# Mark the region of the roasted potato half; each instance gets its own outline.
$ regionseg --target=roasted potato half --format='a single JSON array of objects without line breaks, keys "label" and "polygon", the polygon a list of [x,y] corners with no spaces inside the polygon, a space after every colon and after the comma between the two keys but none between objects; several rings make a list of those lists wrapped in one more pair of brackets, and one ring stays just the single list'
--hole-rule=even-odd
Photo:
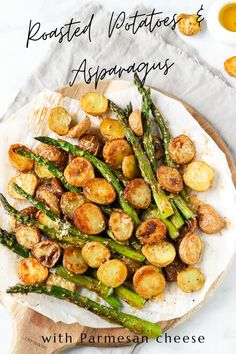
[{"label": "roasted potato half", "polygon": [[44,179],[49,179],[53,177],[53,174],[48,170],[46,166],[43,166],[36,162],[35,161],[34,170],[34,171],[39,178]]},{"label": "roasted potato half", "polygon": [[67,134],[68,137],[75,138],[79,138],[89,130],[91,126],[91,121],[89,117],[85,117],[78,123],[71,128],[70,129]]},{"label": "roasted potato half", "polygon": [[126,200],[136,208],[141,209],[147,209],[151,202],[151,191],[149,186],[145,181],[145,180],[141,178],[137,178],[132,180],[127,184],[124,193]]},{"label": "roasted potato half", "polygon": [[111,231],[116,240],[123,242],[124,241],[128,240],[132,235],[134,229],[134,225],[132,220],[130,216],[124,212],[120,211],[116,210],[118,211],[113,211],[109,219],[109,228]]},{"label": "roasted potato half", "polygon": [[136,178],[140,176],[140,170],[138,166],[137,160],[135,156],[136,155],[128,155],[130,156],[125,156],[122,162],[122,171],[124,176],[128,179],[132,179]]},{"label": "roasted potato half", "polygon": [[175,260],[164,268],[165,277],[167,281],[174,282],[178,281],[177,280],[177,276],[179,272],[187,268],[187,265],[184,263],[176,256]]},{"label": "roasted potato half", "polygon": [[157,244],[147,244],[142,247],[142,252],[148,261],[150,263],[155,266],[160,267],[164,267],[173,262],[174,258],[175,260],[176,252],[175,247],[169,242],[165,241],[161,241]]},{"label": "roasted potato half", "polygon": [[55,242],[47,240],[43,240],[35,245],[34,246],[31,251],[33,257],[41,264],[46,267],[51,268],[57,263],[61,255],[61,249],[59,245]]},{"label": "roasted potato half", "polygon": [[167,230],[165,225],[160,219],[156,218],[150,218],[141,223],[136,230],[136,236],[139,241],[141,245],[150,244],[156,244],[165,239]]},{"label": "roasted potato half", "polygon": [[106,97],[102,94],[97,92],[89,92],[87,93],[81,97],[80,102],[81,106],[84,111],[85,112],[94,116],[99,116],[106,112],[106,111],[108,107],[108,101]]},{"label": "roasted potato half", "polygon": [[59,135],[65,135],[68,133],[70,124],[71,122],[71,117],[67,110],[63,107],[61,106],[57,106],[50,109],[47,114],[47,121],[49,129]]},{"label": "roasted potato half", "polygon": [[37,212],[36,217],[36,218],[40,224],[45,226],[49,228],[56,229],[57,231],[58,227],[59,226],[55,223],[57,222],[52,221],[44,212],[40,210],[40,211]]},{"label": "roasted potato half", "polygon": [[143,134],[143,128],[141,115],[141,111],[137,110],[134,110],[129,116],[128,120],[130,128],[132,129],[136,136],[137,136],[141,137]]},{"label": "roasted potato half", "polygon": [[175,168],[164,165],[161,166],[157,168],[157,178],[162,188],[169,192],[174,193],[179,193],[183,188],[183,178],[180,172]]},{"label": "roasted potato half", "polygon": [[177,276],[177,284],[179,288],[183,291],[188,293],[196,291],[199,291],[203,286],[205,282],[205,278],[203,274],[200,270],[200,269],[192,267],[189,267],[184,270],[180,271]]},{"label": "roasted potato half", "polygon": [[30,173],[24,174],[23,173],[21,174],[10,179],[10,180],[7,187],[8,192],[11,197],[20,200],[25,200],[25,198],[18,194],[15,190],[13,186],[14,183],[21,187],[24,191],[33,196],[37,187],[38,181],[35,175],[34,175]]},{"label": "roasted potato half", "polygon": [[106,246],[99,242],[93,241],[94,242],[89,242],[84,245],[82,249],[82,255],[87,264],[92,268],[99,268],[103,263],[109,259],[111,255],[110,251]]},{"label": "roasted potato half", "polygon": [[8,153],[9,159],[12,164],[18,171],[23,172],[28,172],[32,170],[34,165],[34,161],[27,157],[17,154],[16,152],[17,148],[19,150],[30,151],[30,149],[23,145],[19,144],[14,144],[10,146]]},{"label": "roasted potato half", "polygon": [[60,215],[60,207],[59,198],[51,192],[51,190],[50,186],[44,185],[43,184],[39,186],[36,191],[36,199],[37,199],[48,206],[55,215],[59,217]]},{"label": "roasted potato half", "polygon": [[103,214],[98,206],[92,203],[86,202],[76,209],[74,213],[73,220],[76,227],[82,232],[86,234],[93,235],[99,234],[100,233],[104,230],[106,225],[105,223],[105,219]]},{"label": "roasted potato half", "polygon": [[191,234],[183,237],[183,238],[180,242],[178,251],[180,259],[185,263],[189,265],[193,265],[199,262],[202,252],[202,241],[200,237],[196,234]]},{"label": "roasted potato half", "polygon": [[187,36],[190,36],[195,35],[199,32],[201,31],[201,23],[197,21],[198,19],[198,15],[196,14],[188,14],[182,13],[178,15],[177,20],[179,20],[178,25],[179,31],[183,34]]},{"label": "roasted potato half", "polygon": [[165,288],[166,284],[164,276],[161,273],[159,269],[152,265],[145,265],[138,269],[135,273],[133,279],[133,283],[136,293],[146,299],[150,299],[162,293]]},{"label": "roasted potato half", "polygon": [[127,269],[125,265],[121,260],[117,259],[113,259],[107,261],[101,265],[98,269],[97,274],[99,281],[108,287],[115,288],[123,284],[127,277]]},{"label": "roasted potato half", "polygon": [[198,211],[198,225],[201,231],[207,234],[214,234],[219,232],[226,226],[226,222],[217,212],[211,205],[207,204],[203,204],[199,206]]},{"label": "roasted potato half", "polygon": [[85,151],[86,151],[95,156],[100,156],[100,155],[102,151],[102,145],[99,139],[96,135],[86,134],[82,136],[81,137],[79,140],[79,147]]},{"label": "roasted potato half", "polygon": [[235,77],[236,77],[236,56],[232,56],[234,57],[231,57],[225,60],[224,65],[225,70],[230,76]]},{"label": "roasted potato half", "polygon": [[177,239],[178,244],[183,238],[183,237],[191,234],[194,233],[197,228],[197,222],[196,218],[192,218],[192,219],[187,220],[185,225],[183,227],[180,232],[180,236]]},{"label": "roasted potato half", "polygon": [[108,118],[104,118],[101,123],[100,126],[100,131],[102,135],[106,140],[121,139],[125,137],[125,129],[123,125],[116,119]]},{"label": "roasted potato half", "polygon": [[60,287],[66,289],[70,291],[75,292],[77,288],[76,284],[70,281],[65,279],[59,275],[55,274],[50,274],[46,282],[46,285],[51,285]]},{"label": "roasted potato half", "polygon": [[192,140],[187,136],[183,134],[171,139],[168,149],[169,149],[169,153],[171,158],[176,164],[181,165],[189,163],[192,161],[195,155],[196,151],[195,146]]},{"label": "roasted potato half", "polygon": [[200,206],[200,205],[204,204],[203,202],[198,199],[197,195],[193,194],[189,196],[189,204],[192,210],[193,210],[196,214],[198,210]]},{"label": "roasted potato half", "polygon": [[63,195],[64,191],[64,189],[62,183],[55,177],[50,180],[50,186],[51,192],[59,198]]},{"label": "roasted potato half", "polygon": [[32,219],[36,219],[36,215],[38,211],[39,210],[35,207],[31,206],[24,208],[19,212],[22,214],[26,216],[28,216]]},{"label": "roasted potato half", "polygon": [[42,283],[47,279],[48,275],[48,268],[43,266],[34,258],[29,258],[23,259],[19,262],[18,267],[18,274],[20,279],[23,284],[29,285],[33,285]]},{"label": "roasted potato half", "polygon": [[39,230],[36,227],[24,225],[19,225],[21,226],[18,226],[15,232],[15,235],[18,243],[22,246],[27,249],[32,249],[36,243],[40,242],[40,234]]},{"label": "roasted potato half", "polygon": [[103,150],[103,157],[106,163],[110,165],[112,167],[116,169],[120,169],[122,167],[122,163],[125,156],[132,155],[133,151],[129,143],[124,139],[113,139],[115,140],[110,140],[105,143]]},{"label": "roasted potato half", "polygon": [[83,187],[85,183],[87,180],[95,177],[94,170],[94,169],[91,163],[86,159],[82,157],[76,157],[68,164],[64,171],[64,175],[68,183],[78,187]]},{"label": "roasted potato half", "polygon": [[88,268],[88,266],[83,257],[80,249],[75,247],[69,247],[64,250],[63,259],[63,266],[70,272],[74,274],[82,274],[86,272]]},{"label": "roasted potato half", "polygon": [[93,178],[86,181],[83,188],[83,192],[86,198],[91,201],[98,204],[109,204],[113,203],[116,197],[116,193],[114,188],[111,183],[110,183],[103,178]]},{"label": "roasted potato half", "polygon": [[154,146],[155,152],[155,156],[156,160],[159,160],[164,157],[165,153],[162,138],[161,140],[158,136],[154,135],[153,134],[152,138]]},{"label": "roasted potato half", "polygon": [[86,198],[81,194],[76,192],[72,192],[68,191],[63,194],[60,201],[60,206],[62,211],[69,219],[73,219],[73,216],[76,209],[84,203],[86,202]]},{"label": "roasted potato half", "polygon": [[215,177],[215,173],[212,167],[211,167],[206,163],[202,161],[192,161],[187,167],[183,175],[183,178],[186,185],[193,190],[200,192],[204,191],[210,188],[213,182]]}]

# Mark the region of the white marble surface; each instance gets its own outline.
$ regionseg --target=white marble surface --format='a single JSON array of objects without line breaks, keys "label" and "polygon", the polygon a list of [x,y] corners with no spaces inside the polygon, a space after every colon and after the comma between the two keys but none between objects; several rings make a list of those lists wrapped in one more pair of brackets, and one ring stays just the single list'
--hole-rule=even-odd
[{"label": "white marble surface", "polygon": [[[87,0],[52,0],[48,1],[44,0],[33,1],[27,0],[10,0],[6,1],[0,0],[0,45],[1,50],[0,61],[1,92],[0,99],[0,116],[14,98],[21,84],[48,50],[49,42],[39,43],[30,49],[25,50],[25,39],[29,19],[39,20],[50,27],[54,24],[59,25]],[[192,336],[205,336],[205,344],[187,344],[182,342],[178,344],[159,344],[151,341],[147,344],[138,346],[134,353],[154,353],[158,351],[163,354],[179,353],[183,354],[188,353],[194,354],[199,352],[211,354],[232,354],[236,347],[236,323],[235,318],[236,312],[235,308],[236,288],[235,276],[236,270],[236,263],[234,262],[223,283],[213,296],[207,302],[203,308],[177,328],[167,332],[173,337],[178,334],[181,338],[185,335]],[[219,70],[227,77],[223,69],[223,63],[226,58],[236,54],[236,48],[230,47],[215,41],[205,29],[199,36],[191,38],[183,38],[195,47],[207,62]],[[168,0],[143,0],[142,4],[160,9],[165,13],[194,12],[203,4],[206,14],[209,7],[216,0]],[[0,304],[0,354],[9,354],[13,331],[11,320],[4,308]],[[121,0],[117,1],[100,0],[109,10],[130,10],[142,1]],[[86,348],[67,351],[68,354],[84,353],[82,354],[100,353],[97,348]],[[231,84],[236,87],[236,79],[230,78]]]}]

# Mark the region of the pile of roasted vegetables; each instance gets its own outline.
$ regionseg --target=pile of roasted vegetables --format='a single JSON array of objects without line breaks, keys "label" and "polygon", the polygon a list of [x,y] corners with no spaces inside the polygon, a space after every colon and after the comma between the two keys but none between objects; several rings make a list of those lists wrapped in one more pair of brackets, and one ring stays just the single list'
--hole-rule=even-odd
[{"label": "pile of roasted vegetables", "polygon": [[[8,293],[36,293],[49,295],[72,302],[112,322],[120,324],[134,332],[152,337],[160,335],[160,326],[121,312],[122,300],[140,310],[148,299],[160,300],[167,282],[177,282],[178,287],[185,292],[199,291],[203,286],[205,279],[200,269],[195,266],[202,254],[202,239],[195,233],[197,226],[207,234],[219,233],[225,226],[225,221],[212,206],[201,202],[196,195],[190,195],[191,190],[201,192],[211,187],[214,179],[214,170],[204,161],[194,161],[195,149],[193,141],[185,134],[172,138],[164,120],[151,98],[150,89],[144,87],[136,74],[134,81],[142,97],[141,110],[133,110],[130,102],[126,108],[121,108],[100,93],[87,93],[79,100],[85,114],[101,117],[100,129],[97,135],[88,134],[92,123],[88,115],[71,128],[72,119],[64,107],[54,107],[48,111],[48,126],[55,133],[75,139],[75,145],[63,140],[45,136],[34,138],[40,142],[33,153],[28,147],[18,144],[9,147],[9,160],[20,173],[8,182],[8,193],[13,199],[29,201],[31,205],[18,212],[1,194],[0,199],[3,207],[14,219],[14,228],[11,233],[1,229],[0,242],[21,257],[18,266],[18,273],[21,283],[8,289]],[[98,294],[96,302],[78,294],[81,286]],[[151,128],[151,114],[161,136],[153,136]],[[109,306],[99,304],[100,296]]]}]

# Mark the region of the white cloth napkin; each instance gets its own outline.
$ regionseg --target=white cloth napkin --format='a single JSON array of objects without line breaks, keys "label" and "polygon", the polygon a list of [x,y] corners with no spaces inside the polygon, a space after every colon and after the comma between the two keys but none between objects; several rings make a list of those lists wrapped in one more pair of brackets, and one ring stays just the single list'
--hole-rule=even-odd
[{"label": "white cloth napkin", "polygon": [[[82,8],[72,16],[76,19],[83,18],[84,22],[94,13],[95,14],[93,26],[96,31],[92,32],[92,43],[88,42],[87,37],[59,44],[55,41],[46,57],[21,88],[14,101],[2,118],[6,120],[9,115],[26,103],[36,94],[45,88],[54,89],[61,87],[69,83],[72,78],[71,70],[78,68],[83,59],[87,58],[89,66],[109,67],[114,65],[123,66],[144,61],[151,63],[163,61],[168,58],[175,63],[167,75],[163,75],[162,71],[155,70],[147,77],[146,84],[163,90],[181,99],[192,106],[210,121],[222,136],[236,157],[236,147],[233,143],[236,135],[236,91],[220,74],[206,64],[198,55],[194,49],[185,43],[168,27],[160,28],[151,34],[143,28],[135,35],[125,31],[114,33],[111,39],[107,40],[107,31],[109,14],[102,6],[95,3],[90,3]],[[99,349],[104,353],[114,354],[129,353],[133,350],[134,346],[128,347]],[[132,74],[123,74],[122,79],[133,80]],[[139,10],[147,13],[147,9],[138,6]],[[82,77],[78,75],[77,82],[81,81]]]}]

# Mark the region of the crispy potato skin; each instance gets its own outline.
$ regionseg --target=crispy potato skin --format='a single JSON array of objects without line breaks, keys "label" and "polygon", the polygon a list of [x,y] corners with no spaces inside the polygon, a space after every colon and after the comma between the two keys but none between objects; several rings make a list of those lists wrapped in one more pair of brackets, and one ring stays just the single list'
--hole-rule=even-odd
[{"label": "crispy potato skin", "polygon": [[192,267],[189,267],[184,270],[180,271],[177,276],[177,284],[179,288],[183,291],[188,293],[201,290],[205,282],[205,278],[203,274],[200,270],[200,269]]},{"label": "crispy potato skin", "polygon": [[197,14],[188,14],[182,13],[178,15],[177,20],[181,20],[178,23],[178,27],[180,32],[185,35],[188,36],[196,35],[197,33],[201,31],[201,26],[199,22],[197,22],[198,16]]},{"label": "crispy potato skin", "polygon": [[83,188],[83,192],[86,198],[91,201],[98,204],[109,204],[113,203],[116,197],[116,193],[114,188],[111,183],[110,183],[103,178],[93,178],[86,181]]},{"label": "crispy potato skin", "polygon": [[119,169],[122,167],[122,163],[125,156],[132,155],[133,151],[131,147],[128,142],[124,139],[113,139],[115,140],[110,140],[105,143],[103,150],[103,157],[106,163],[113,167],[114,168]]},{"label": "crispy potato skin", "polygon": [[69,219],[73,219],[73,216],[76,209],[84,203],[86,202],[86,199],[82,194],[74,192],[68,191],[63,194],[60,200],[60,206],[62,211]]},{"label": "crispy potato skin", "polygon": [[174,258],[175,260],[176,252],[175,247],[169,242],[165,241],[161,241],[157,244],[152,244],[154,245],[147,244],[142,247],[142,253],[151,264],[158,267],[164,267],[173,262]]},{"label": "crispy potato skin", "polygon": [[164,289],[166,284],[164,276],[160,273],[159,269],[155,267],[152,265],[145,265],[138,269],[135,273],[133,279],[133,283],[135,290],[138,294],[146,299],[150,299],[155,296],[158,295],[163,292]]},{"label": "crispy potato skin", "polygon": [[171,158],[176,164],[181,165],[186,164],[191,162],[195,156],[196,151],[195,148],[193,141],[187,136],[183,134],[171,139],[169,146],[169,153]]},{"label": "crispy potato skin", "polygon": [[36,199],[37,199],[48,206],[55,215],[59,217],[60,215],[60,211],[59,198],[51,192],[51,188],[49,186],[45,185],[41,185],[37,188],[36,193]]},{"label": "crispy potato skin", "polygon": [[25,248],[30,249],[32,249],[36,243],[40,242],[40,233],[38,229],[36,227],[24,225],[19,225],[21,226],[18,226],[15,233],[16,237],[18,243]]},{"label": "crispy potato skin", "polygon": [[127,279],[132,279],[134,274],[142,265],[142,263],[137,262],[131,259],[124,257],[119,258],[122,260],[122,261],[126,266],[128,272]]},{"label": "crispy potato skin", "polygon": [[183,175],[183,178],[186,185],[193,190],[197,191],[199,192],[204,191],[210,188],[214,180],[215,174],[214,170],[206,163],[202,161],[192,161],[187,167]]},{"label": "crispy potato skin", "polygon": [[32,219],[36,219],[36,215],[38,211],[39,210],[35,207],[31,206],[24,208],[19,212],[22,214],[26,216],[28,216]]},{"label": "crispy potato skin", "polygon": [[64,107],[60,106],[57,106],[50,109],[47,114],[47,121],[49,129],[50,129],[54,132],[59,135],[65,135],[68,133],[70,124],[71,122],[71,118],[69,114]]},{"label": "crispy potato skin", "polygon": [[94,169],[91,163],[86,159],[82,157],[76,157],[68,164],[64,171],[64,175],[68,183],[78,187],[83,187],[85,183],[87,180],[95,177],[94,170]]},{"label": "crispy potato skin", "polygon": [[60,168],[64,168],[67,162],[68,158],[68,157],[67,153],[63,150],[58,148],[51,145],[47,145],[47,144],[42,143],[38,145],[35,150],[35,153],[48,160],[52,162],[57,166]]},{"label": "crispy potato skin", "polygon": [[110,118],[104,118],[101,123],[100,126],[100,131],[102,135],[106,140],[121,139],[125,137],[125,129],[124,127],[118,120]]},{"label": "crispy potato skin", "polygon": [[141,111],[137,110],[135,110],[130,114],[128,119],[130,128],[132,129],[136,136],[137,136],[141,137],[143,134],[143,128],[141,116]]},{"label": "crispy potato skin", "polygon": [[106,261],[110,258],[111,254],[109,249],[101,243],[100,242],[92,241],[94,242],[90,242],[86,243],[82,249],[82,255],[87,264],[92,268],[98,268]]},{"label": "crispy potato skin", "polygon": [[57,263],[61,255],[61,249],[59,245],[55,242],[47,240],[43,240],[35,245],[34,246],[31,251],[33,257],[41,264],[46,267],[51,268]]},{"label": "crispy potato skin", "polygon": [[127,185],[124,191],[124,193],[126,200],[136,208],[141,209],[147,209],[151,202],[151,191],[149,186],[145,181],[145,180],[141,178],[137,178],[132,180],[127,184]]},{"label": "crispy potato skin", "polygon": [[76,227],[82,232],[86,234],[93,235],[99,234],[100,233],[104,230],[106,225],[105,223],[105,219],[103,214],[98,206],[92,203],[86,202],[76,209],[74,213],[73,220]]},{"label": "crispy potato skin", "polygon": [[225,71],[231,76],[236,77],[236,56],[232,56],[234,57],[231,57],[225,60],[224,65]]},{"label": "crispy potato skin", "polygon": [[176,169],[168,166],[163,165],[157,168],[157,178],[161,186],[167,191],[173,193],[179,193],[183,188],[183,178],[180,172]]},{"label": "crispy potato skin", "polygon": [[88,131],[91,127],[91,121],[89,117],[84,117],[79,123],[75,125],[68,131],[67,136],[73,138],[79,138]]},{"label": "crispy potato skin", "polygon": [[128,179],[133,179],[139,177],[141,173],[140,174],[140,170],[138,166],[137,160],[135,156],[136,155],[128,155],[130,156],[125,156],[122,162],[122,171],[124,176]]},{"label": "crispy potato skin", "polygon": [[189,265],[194,265],[199,262],[202,252],[202,241],[200,237],[196,234],[185,235],[184,237],[181,241],[179,245],[179,251],[178,249],[180,259],[185,263]]},{"label": "crispy potato skin", "polygon": [[203,202],[199,200],[196,194],[195,195],[193,194],[189,196],[189,203],[192,210],[193,210],[196,214],[198,210],[200,205],[204,204]]},{"label": "crispy potato skin", "polygon": [[180,243],[184,236],[190,235],[194,233],[197,228],[197,222],[196,218],[192,218],[194,219],[190,219],[187,221],[186,222],[184,226],[181,230],[180,232],[180,236],[176,239],[177,243]]},{"label": "crispy potato skin", "polygon": [[79,248],[73,247],[69,247],[64,250],[63,259],[63,266],[69,271],[74,274],[82,274],[86,272],[88,268],[88,266],[83,257],[82,256],[81,251]]},{"label": "crispy potato skin", "polygon": [[141,225],[140,224],[136,230],[136,236],[139,241],[141,245],[150,244],[155,244],[165,239],[167,230],[165,225],[160,219],[156,218],[152,218],[145,220]]},{"label": "crispy potato skin", "polygon": [[18,154],[15,152],[18,148],[18,150],[30,151],[31,150],[27,147],[23,145],[19,144],[14,144],[10,146],[8,153],[9,159],[12,164],[18,171],[23,172],[28,172],[32,170],[34,165],[34,161],[28,158],[29,157],[22,156]]},{"label": "crispy potato skin", "polygon": [[25,200],[25,198],[18,194],[13,187],[13,183],[15,183],[18,185],[28,193],[29,194],[33,196],[37,187],[38,181],[36,177],[36,176],[31,173],[23,174],[23,173],[21,174],[10,179],[10,180],[7,187],[8,192],[11,197],[20,200]]},{"label": "crispy potato skin", "polygon": [[109,228],[111,231],[116,240],[121,241],[125,241],[129,239],[132,235],[134,229],[134,225],[132,220],[130,216],[124,212],[122,211],[113,211],[109,219]]},{"label": "crispy potato skin", "polygon": [[59,198],[63,195],[64,191],[64,189],[62,183],[55,177],[50,180],[50,184],[51,192]]},{"label": "crispy potato skin", "polygon": [[97,274],[98,279],[105,285],[109,287],[115,288],[123,284],[127,277],[127,269],[124,263],[118,259],[113,259],[107,261],[101,265],[98,269]]},{"label": "crispy potato skin", "polygon": [[201,231],[207,234],[214,234],[220,232],[226,226],[226,222],[216,211],[211,205],[207,204],[203,204],[199,206],[198,211],[198,225]]},{"label": "crispy potato skin", "polygon": [[23,284],[30,285],[38,284],[42,283],[47,279],[48,275],[48,269],[42,265],[35,259],[30,257],[30,258],[23,259],[19,262],[18,267],[18,274],[20,279]]},{"label": "crispy potato skin", "polygon": [[89,92],[87,93],[81,97],[80,102],[82,108],[85,112],[94,116],[99,116],[106,112],[106,111],[108,107],[108,101],[106,97],[103,94],[95,92]]},{"label": "crispy potato skin", "polygon": [[177,280],[177,276],[179,272],[187,268],[187,265],[181,261],[178,257],[177,255],[175,259],[175,260],[164,268],[163,267],[166,280],[170,282],[176,282]]},{"label": "crispy potato skin", "polygon": [[79,147],[85,151],[86,151],[95,156],[100,156],[102,151],[102,146],[101,142],[97,136],[96,135],[86,134],[82,136],[81,136],[79,140]]},{"label": "crispy potato skin", "polygon": [[58,286],[62,288],[66,289],[70,291],[75,292],[77,288],[76,284],[75,284],[70,281],[65,279],[59,275],[55,274],[50,274],[47,280],[46,285],[51,285]]},{"label": "crispy potato skin", "polygon": [[152,136],[155,152],[155,156],[156,160],[158,160],[162,158],[165,154],[163,144],[162,138],[161,140],[158,136],[154,135]]}]

